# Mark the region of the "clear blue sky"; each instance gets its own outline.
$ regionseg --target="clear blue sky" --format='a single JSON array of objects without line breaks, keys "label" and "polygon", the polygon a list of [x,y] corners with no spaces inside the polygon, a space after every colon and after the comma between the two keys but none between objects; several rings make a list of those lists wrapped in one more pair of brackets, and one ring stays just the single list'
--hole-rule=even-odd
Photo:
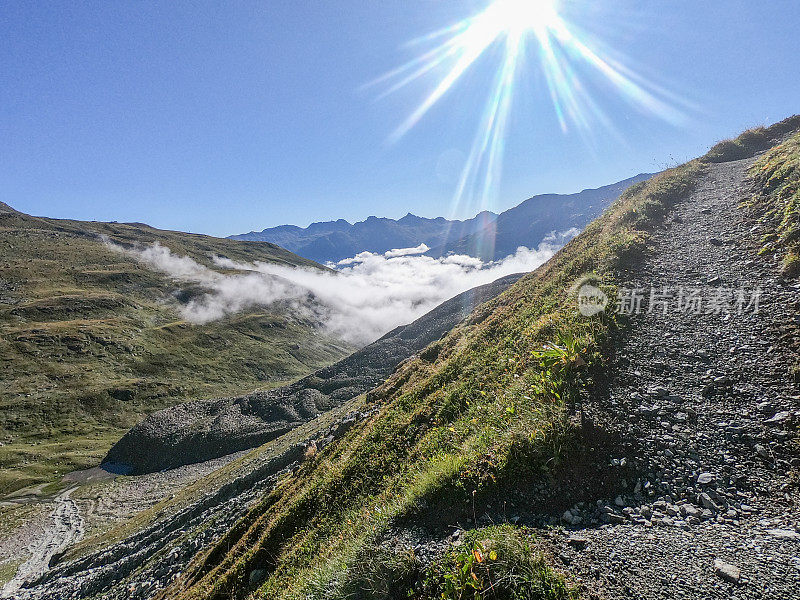
[{"label": "clear blue sky", "polygon": [[[380,86],[364,89],[363,85],[414,56],[404,43],[477,12],[486,2],[447,0],[274,0],[259,3],[151,2],[6,2],[0,6],[0,199],[25,212],[56,217],[146,222],[159,227],[225,235],[286,223],[301,224],[342,217],[354,222],[370,215],[399,217],[410,211],[423,216],[451,215],[458,157],[469,151],[497,65],[490,55],[480,61],[397,143],[386,143],[389,136],[431,89],[437,73],[379,100]],[[536,193],[576,191],[609,183],[643,171],[653,171],[701,153],[713,142],[751,126],[771,122],[800,111],[800,4],[795,0],[756,2],[750,0],[588,1],[593,10],[580,11],[580,0],[572,0],[572,11],[581,28],[640,73],[698,105],[678,127],[599,92],[597,100],[611,116],[617,136],[597,127],[589,142],[573,127],[563,134],[533,65],[519,87],[508,129],[502,183],[491,207],[503,210]],[[457,216],[468,216],[474,207],[466,204]]]}]

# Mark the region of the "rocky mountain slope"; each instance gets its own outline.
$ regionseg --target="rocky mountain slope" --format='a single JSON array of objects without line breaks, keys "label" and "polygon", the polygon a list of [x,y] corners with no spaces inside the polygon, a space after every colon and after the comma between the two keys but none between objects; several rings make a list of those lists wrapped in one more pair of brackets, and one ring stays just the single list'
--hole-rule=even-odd
[{"label": "rocky mountain slope", "polygon": [[256,260],[321,268],[308,260],[270,244],[229,240],[153,229],[145,225],[71,221],[34,217],[17,212],[5,204],[0,206],[0,471],[0,494],[33,484],[57,481],[65,472],[94,465],[120,436],[147,413],[190,398],[214,397],[273,387],[331,363],[353,350],[351,345],[320,335],[318,324],[278,308],[243,312],[231,318],[198,327],[182,320],[176,309],[196,292],[108,247],[100,235],[126,246],[160,244],[216,270],[211,254],[247,262]]},{"label": "rocky mountain slope", "polygon": [[330,222],[315,223],[306,228],[287,225],[234,236],[233,239],[270,241],[307,258],[321,262],[336,261],[351,257],[362,251],[382,253],[392,249],[416,247],[424,243],[430,248],[428,255],[441,256],[451,252],[478,257],[484,260],[497,260],[512,254],[520,246],[535,247],[551,232],[583,227],[597,216],[630,185],[649,178],[651,174],[641,174],[634,177],[596,189],[589,189],[573,194],[547,194],[535,196],[498,215],[487,211],[465,221],[449,220],[442,217],[431,219],[409,214],[398,220],[374,217],[352,224],[342,219]]},{"label": "rocky mountain slope", "polygon": [[[800,389],[792,372],[800,345],[800,283],[781,278],[779,255],[759,256],[763,238],[774,231],[774,223],[760,221],[761,211],[746,207],[752,196],[752,185],[745,181],[754,159],[712,164],[691,195],[677,205],[651,239],[652,254],[627,282],[628,287],[674,291],[666,315],[660,304],[631,317],[611,366],[608,393],[595,397],[583,407],[594,426],[621,438],[612,460],[628,462],[621,469],[628,484],[616,497],[591,498],[562,516],[573,541],[555,535],[553,541],[562,549],[561,564],[588,588],[606,597],[635,598],[797,597],[800,592],[800,510],[796,476],[800,461],[796,427],[800,424]],[[700,290],[698,306],[677,310],[678,290]],[[758,308],[744,309],[760,289]],[[738,306],[740,289],[746,294],[741,312]],[[714,306],[714,298],[727,300]]]},{"label": "rocky mountain slope", "polygon": [[449,253],[466,254],[488,260],[497,260],[514,253],[519,246],[536,247],[548,233],[566,231],[572,228],[582,229],[599,215],[631,185],[649,179],[653,174],[640,174],[633,177],[595,189],[587,189],[574,194],[549,194],[537,195],[502,213],[491,223],[489,228],[459,237],[450,237],[444,244],[433,246],[427,254],[440,257]]},{"label": "rocky mountain slope", "polygon": [[[524,278],[436,345],[435,359],[408,361],[370,399],[376,413],[359,423],[270,492],[258,507],[197,561],[163,596],[168,598],[281,597],[347,598],[356,590],[428,598],[475,597],[476,590],[509,598],[516,591],[546,588],[553,599],[582,594],[609,597],[794,597],[800,588],[800,573],[793,563],[799,549],[793,508],[800,497],[791,471],[798,461],[796,384],[790,379],[798,317],[791,281],[781,281],[774,261],[759,254],[760,228],[776,226],[769,220],[759,226],[741,200],[752,197],[733,144],[752,156],[800,128],[797,118],[713,149],[707,156],[630,188],[609,210],[535,274]],[[613,298],[629,284],[710,287],[761,286],[772,312],[740,315],[647,312],[627,318],[610,311],[588,318],[580,315],[569,289],[588,274]],[[573,586],[565,588],[547,568],[533,569],[519,547],[551,557]],[[561,523],[578,530],[556,538],[536,529]],[[509,578],[509,571],[528,575]]]},{"label": "rocky mountain slope", "polygon": [[[173,470],[129,478],[132,485],[103,484],[86,489],[83,506],[90,521],[98,520],[98,505],[119,506],[111,520],[119,525],[77,544],[55,568],[42,572],[36,553],[21,566],[17,578],[8,583],[3,592],[21,598],[105,597],[129,600],[151,597],[171,582],[199,552],[236,524],[259,498],[305,459],[342,437],[351,428],[375,412],[363,409],[363,392],[378,384],[399,362],[440,337],[482,303],[502,292],[522,276],[516,274],[458,295],[411,324],[399,328],[342,361],[269,396],[264,395],[185,405],[162,411],[135,428],[110,452],[116,460],[128,461],[140,472],[169,467]],[[296,411],[291,422],[274,419],[291,413],[292,407],[274,410],[278,398],[283,404],[314,392],[326,392],[325,412],[314,406],[307,413]],[[259,440],[268,442],[243,456],[239,453],[177,469],[177,465],[251,446]],[[253,425],[257,410],[240,419],[243,405],[261,404],[260,416],[269,415]],[[66,507],[58,498],[52,515],[60,514]],[[132,519],[127,511],[136,506],[141,512]],[[205,423],[200,422],[210,413],[216,413]],[[44,535],[43,544],[51,538]]]}]

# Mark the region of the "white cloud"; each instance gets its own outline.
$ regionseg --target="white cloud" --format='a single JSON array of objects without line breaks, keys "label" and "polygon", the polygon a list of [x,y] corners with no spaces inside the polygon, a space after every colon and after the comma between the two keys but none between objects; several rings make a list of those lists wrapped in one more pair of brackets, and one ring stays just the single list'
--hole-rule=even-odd
[{"label": "white cloud", "polygon": [[391,258],[403,256],[422,254],[426,252],[430,249],[425,243],[422,243],[418,246],[410,248],[392,249],[384,253],[383,256],[387,258]]},{"label": "white cloud", "polygon": [[436,258],[419,255],[429,249],[423,244],[415,248],[392,250],[383,254],[364,252],[337,263],[338,273],[266,263],[243,264],[221,257],[214,257],[215,264],[222,268],[241,271],[239,275],[219,273],[200,264],[188,257],[178,256],[157,243],[147,248],[126,249],[109,242],[112,247],[133,256],[138,260],[177,279],[202,285],[209,291],[179,307],[183,317],[190,322],[205,323],[257,305],[268,305],[278,302],[289,303],[291,309],[318,319],[330,333],[357,344],[369,343],[397,326],[409,323],[444,301],[470,288],[490,282],[509,274],[531,271],[549,259],[561,246],[578,233],[577,228],[558,234],[552,233],[535,249],[521,247],[513,254],[499,261],[485,263],[474,257],[459,255]]}]

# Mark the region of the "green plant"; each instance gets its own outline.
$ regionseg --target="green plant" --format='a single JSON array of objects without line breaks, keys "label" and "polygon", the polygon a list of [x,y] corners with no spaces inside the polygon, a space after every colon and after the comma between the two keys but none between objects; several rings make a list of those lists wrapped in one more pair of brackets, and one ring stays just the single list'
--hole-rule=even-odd
[{"label": "green plant", "polygon": [[577,598],[577,591],[566,583],[565,578],[552,570],[531,546],[529,540],[532,534],[526,529],[503,525],[470,531],[460,547],[450,549],[441,558],[431,565],[425,573],[421,598],[449,600],[557,600]]},{"label": "green plant", "polygon": [[580,386],[580,378],[587,365],[586,358],[589,351],[587,341],[578,337],[572,332],[558,332],[557,343],[549,342],[540,349],[531,351],[532,358],[541,365],[541,370],[536,373],[532,385],[534,392],[544,397],[549,397],[559,402],[567,400],[563,394],[573,394]]},{"label": "green plant", "polygon": [[800,276],[800,255],[799,255],[793,251],[789,251],[785,256],[782,263],[782,274],[788,278],[795,278]]}]

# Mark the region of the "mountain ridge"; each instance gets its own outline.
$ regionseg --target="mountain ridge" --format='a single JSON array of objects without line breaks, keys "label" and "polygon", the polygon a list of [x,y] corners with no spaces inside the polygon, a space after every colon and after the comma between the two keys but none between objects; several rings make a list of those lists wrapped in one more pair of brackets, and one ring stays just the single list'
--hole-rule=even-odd
[{"label": "mountain ridge", "polygon": [[396,248],[415,247],[424,242],[430,247],[436,239],[443,243],[454,227],[465,234],[481,230],[498,215],[484,210],[471,219],[459,220],[448,220],[443,217],[430,218],[417,216],[410,213],[399,219],[371,216],[351,224],[344,219],[313,223],[305,228],[293,225],[284,225],[255,232],[230,236],[230,239],[272,242],[300,255],[322,263],[335,262],[354,256],[363,251],[383,253]]},{"label": "mountain ridge", "polygon": [[[511,254],[520,246],[535,248],[549,233],[584,227],[601,213],[629,185],[652,177],[651,173],[641,173],[624,180],[596,188],[587,188],[573,194],[541,194],[530,197],[519,204],[500,213],[485,210],[468,219],[450,220],[440,216],[433,218],[417,216],[410,212],[400,219],[372,216],[352,224],[344,219],[316,222],[305,228],[294,225],[286,225],[230,236],[231,239],[269,241],[307,258],[323,263],[340,261],[364,251],[383,253],[393,249],[415,247],[424,244],[429,248],[426,255],[438,257],[451,253],[463,253],[488,261],[497,260]],[[558,210],[565,206],[574,208],[570,214],[564,214]],[[526,229],[519,226],[523,222],[531,225]]]}]

